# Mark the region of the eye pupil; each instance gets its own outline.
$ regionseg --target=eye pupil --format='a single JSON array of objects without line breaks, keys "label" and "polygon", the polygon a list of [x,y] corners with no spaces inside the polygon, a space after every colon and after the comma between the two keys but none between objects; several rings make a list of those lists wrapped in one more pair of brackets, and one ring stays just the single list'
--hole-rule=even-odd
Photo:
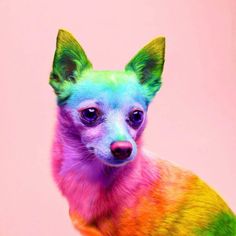
[{"label": "eye pupil", "polygon": [[88,118],[92,119],[96,116],[96,112],[94,108],[88,108],[90,109],[86,109],[85,112],[85,116]]},{"label": "eye pupil", "polygon": [[129,124],[134,128],[138,128],[141,124],[143,120],[143,112],[139,110],[134,110],[136,111],[131,112],[129,116]]},{"label": "eye pupil", "polygon": [[89,125],[93,125],[97,120],[99,116],[99,113],[97,109],[95,108],[89,108],[82,110],[81,115],[81,119],[83,123]]},{"label": "eye pupil", "polygon": [[140,111],[136,111],[134,112],[133,113],[133,119],[134,121],[138,121],[141,120],[142,116],[141,112]]}]

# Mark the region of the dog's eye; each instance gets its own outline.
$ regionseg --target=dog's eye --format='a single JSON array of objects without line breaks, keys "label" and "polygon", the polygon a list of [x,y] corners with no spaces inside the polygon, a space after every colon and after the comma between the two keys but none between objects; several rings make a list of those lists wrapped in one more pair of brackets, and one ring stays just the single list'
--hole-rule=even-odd
[{"label": "dog's eye", "polygon": [[100,115],[100,111],[99,113],[98,109],[91,107],[92,108],[87,108],[81,111],[81,120],[85,125],[92,126],[97,125]]},{"label": "dog's eye", "polygon": [[130,113],[129,114],[128,122],[130,125],[132,127],[136,129],[137,128],[142,124],[143,120],[143,111],[139,110],[135,110]]}]

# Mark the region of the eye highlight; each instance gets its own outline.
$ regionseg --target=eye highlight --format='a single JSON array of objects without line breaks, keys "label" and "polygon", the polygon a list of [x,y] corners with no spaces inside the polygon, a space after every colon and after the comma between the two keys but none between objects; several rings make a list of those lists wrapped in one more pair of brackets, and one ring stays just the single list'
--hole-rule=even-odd
[{"label": "eye highlight", "polygon": [[142,124],[144,115],[143,111],[139,110],[135,110],[131,112],[130,111],[128,118],[128,120],[127,120],[129,124],[132,128],[136,129]]},{"label": "eye highlight", "polygon": [[101,121],[101,113],[97,108],[91,107],[89,108],[87,108],[80,111],[80,118],[83,124],[87,125],[88,126],[93,126],[98,125],[99,121]]}]

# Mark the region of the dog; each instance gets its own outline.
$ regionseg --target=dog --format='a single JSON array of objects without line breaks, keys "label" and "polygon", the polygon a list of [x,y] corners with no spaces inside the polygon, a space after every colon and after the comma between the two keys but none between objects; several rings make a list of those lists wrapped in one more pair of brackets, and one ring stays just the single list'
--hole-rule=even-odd
[{"label": "dog", "polygon": [[156,159],[147,155],[142,149],[141,135],[146,125],[148,106],[161,86],[165,49],[165,37],[159,37],[150,42],[137,53],[126,66],[123,71],[97,71],[92,69],[92,65],[81,46],[71,34],[64,30],[59,30],[50,81],[57,96],[57,121],[52,151],[52,171],[55,181],[61,192],[68,200],[70,217],[74,225],[83,236],[169,236],[173,235],[184,236],[200,235],[207,236],[229,236],[236,235],[236,217],[232,211],[217,193],[213,190],[198,177],[189,171],[178,167],[164,160]]}]

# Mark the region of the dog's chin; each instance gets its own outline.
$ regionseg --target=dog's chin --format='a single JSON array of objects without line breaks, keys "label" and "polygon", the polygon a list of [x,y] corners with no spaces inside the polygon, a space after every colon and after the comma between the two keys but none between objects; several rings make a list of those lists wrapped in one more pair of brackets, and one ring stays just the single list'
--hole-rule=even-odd
[{"label": "dog's chin", "polygon": [[117,159],[112,156],[106,157],[97,157],[104,165],[114,167],[120,167],[125,165],[128,164],[128,163],[133,161],[135,157],[131,155],[131,156],[125,159],[121,160]]}]

